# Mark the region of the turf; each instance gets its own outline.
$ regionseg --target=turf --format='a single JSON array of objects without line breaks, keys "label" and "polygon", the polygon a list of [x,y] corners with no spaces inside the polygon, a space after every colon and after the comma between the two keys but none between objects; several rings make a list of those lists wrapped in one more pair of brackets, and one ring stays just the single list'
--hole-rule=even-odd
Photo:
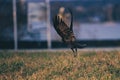
[{"label": "turf", "polygon": [[58,51],[52,52],[48,51],[38,52],[16,52],[2,51],[4,52],[0,52],[0,80],[120,80],[120,52],[118,51],[79,51],[77,57],[73,57],[72,52],[68,51],[62,51],[56,52]]}]

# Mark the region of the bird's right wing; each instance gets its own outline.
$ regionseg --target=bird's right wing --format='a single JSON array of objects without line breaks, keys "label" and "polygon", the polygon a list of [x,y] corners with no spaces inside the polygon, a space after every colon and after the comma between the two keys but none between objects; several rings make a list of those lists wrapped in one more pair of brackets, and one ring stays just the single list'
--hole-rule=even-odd
[{"label": "bird's right wing", "polygon": [[71,15],[71,19],[70,30],[73,31],[73,14],[71,9],[69,7],[68,9]]}]

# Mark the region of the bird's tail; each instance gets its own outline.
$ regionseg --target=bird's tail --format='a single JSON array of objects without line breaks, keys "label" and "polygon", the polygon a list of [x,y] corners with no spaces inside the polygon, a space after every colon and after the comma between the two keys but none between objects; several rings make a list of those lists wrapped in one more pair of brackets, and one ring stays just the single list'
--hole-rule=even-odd
[{"label": "bird's tail", "polygon": [[76,43],[76,47],[82,49],[80,48],[84,48],[88,45],[86,44],[82,44]]}]

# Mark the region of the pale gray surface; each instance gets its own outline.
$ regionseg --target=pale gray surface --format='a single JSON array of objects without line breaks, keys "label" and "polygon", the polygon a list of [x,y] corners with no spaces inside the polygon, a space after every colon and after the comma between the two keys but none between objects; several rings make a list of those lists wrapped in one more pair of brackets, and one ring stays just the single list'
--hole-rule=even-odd
[{"label": "pale gray surface", "polygon": [[[65,48],[61,49],[22,49],[17,51],[20,52],[40,52],[45,51],[50,52],[48,51],[53,52],[57,52],[66,51],[70,51],[72,50],[68,48]],[[120,51],[120,47],[112,47],[114,48],[110,47],[112,48],[90,48],[78,49],[78,51],[114,51],[112,50]],[[3,51],[8,52],[16,52],[13,50],[0,50],[1,53]]]}]

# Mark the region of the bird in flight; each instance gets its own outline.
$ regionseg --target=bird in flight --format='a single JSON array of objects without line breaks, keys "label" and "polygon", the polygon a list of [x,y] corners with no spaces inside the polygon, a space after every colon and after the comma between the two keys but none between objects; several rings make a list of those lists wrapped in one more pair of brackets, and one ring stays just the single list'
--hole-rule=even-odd
[{"label": "bird in flight", "polygon": [[87,45],[85,44],[79,44],[76,40],[76,38],[73,31],[73,14],[71,10],[71,9],[68,8],[68,10],[71,16],[71,20],[70,25],[69,27],[65,21],[66,21],[65,18],[66,20],[65,16],[66,17],[64,13],[65,9],[66,8],[62,7],[59,9],[59,13],[53,17],[53,25],[56,31],[62,39],[62,41],[68,45],[68,47],[70,47],[74,54],[74,57],[78,56],[77,55],[77,48],[83,48]]}]

